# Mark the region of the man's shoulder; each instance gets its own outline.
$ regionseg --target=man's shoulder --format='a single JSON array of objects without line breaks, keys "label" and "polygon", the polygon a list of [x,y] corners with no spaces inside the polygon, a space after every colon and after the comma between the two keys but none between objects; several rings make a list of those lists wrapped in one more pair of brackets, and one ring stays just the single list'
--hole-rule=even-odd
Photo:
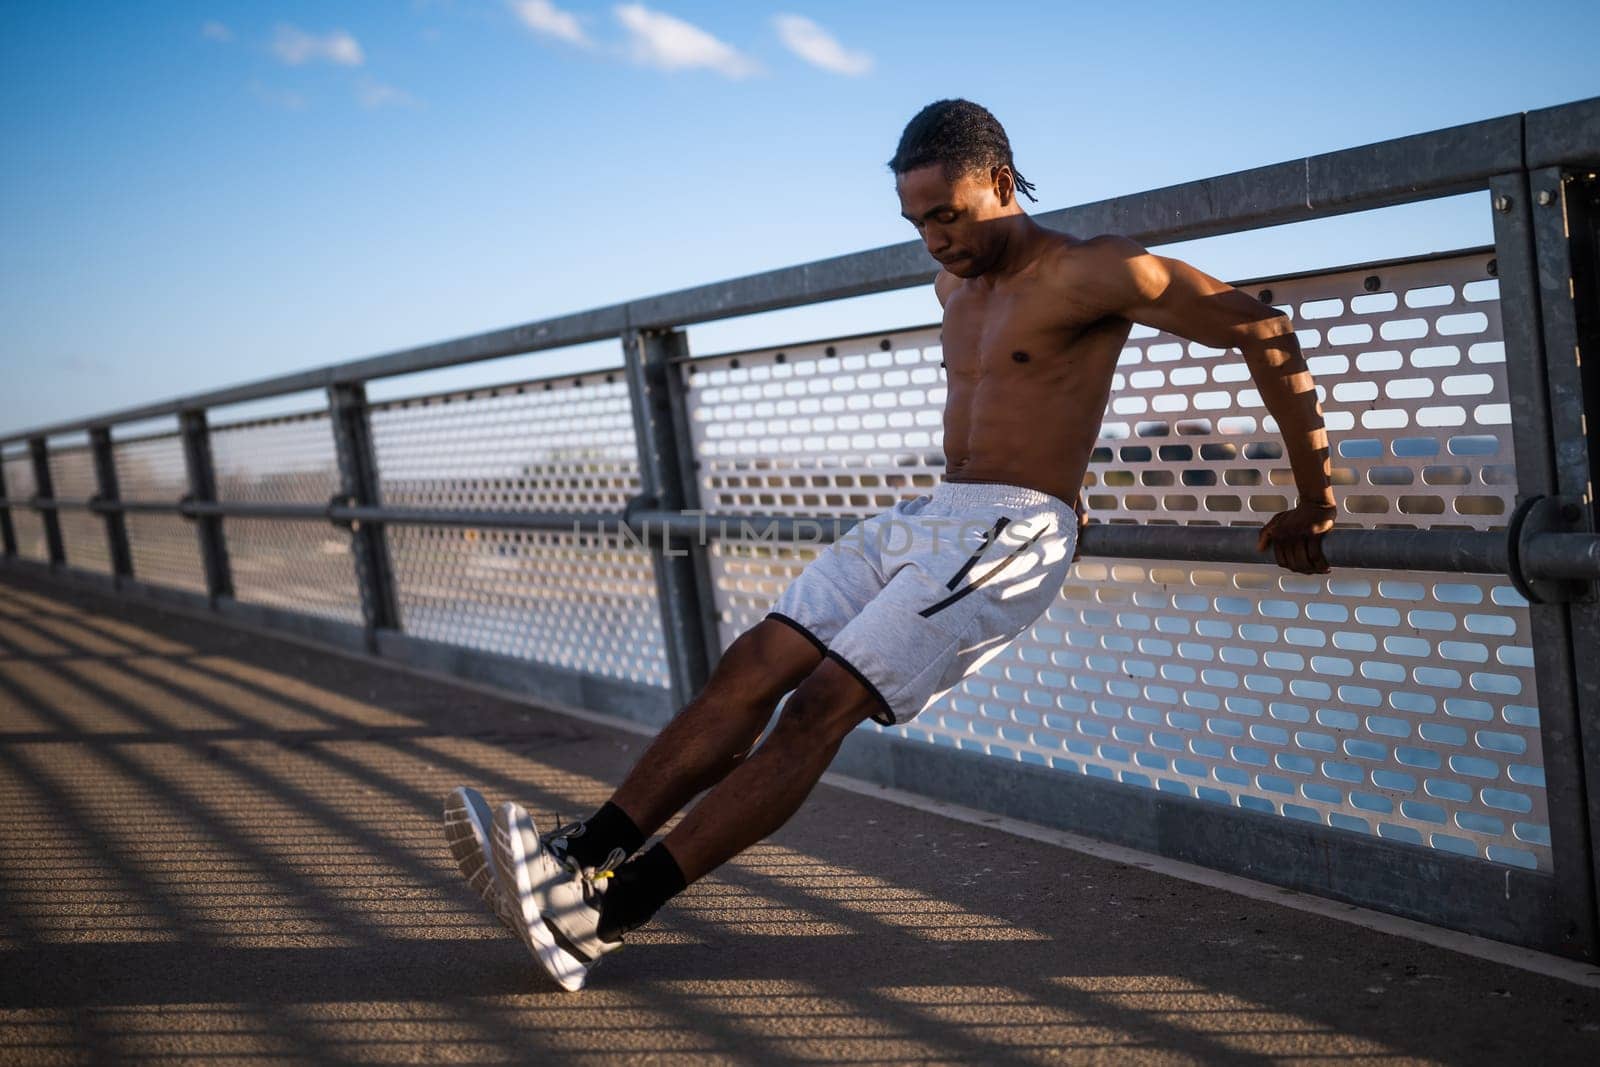
[{"label": "man's shoulder", "polygon": [[1108,270],[1127,269],[1133,260],[1145,254],[1145,250],[1138,242],[1119,234],[1102,234],[1087,238],[1076,238],[1061,233],[1052,243],[1047,255],[1048,264],[1055,270],[1099,275]]},{"label": "man's shoulder", "polygon": [[1143,274],[1148,272],[1151,258],[1138,242],[1120,234],[1103,234],[1083,239],[1062,236],[1047,253],[1042,273],[1047,288],[1061,293],[1076,305],[1120,307],[1128,293],[1141,288]]}]

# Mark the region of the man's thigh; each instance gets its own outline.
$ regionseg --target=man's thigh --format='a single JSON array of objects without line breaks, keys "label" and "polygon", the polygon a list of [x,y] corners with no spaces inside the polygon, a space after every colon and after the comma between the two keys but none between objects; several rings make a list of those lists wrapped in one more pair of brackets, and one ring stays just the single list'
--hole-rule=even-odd
[{"label": "man's thigh", "polygon": [[866,605],[882,592],[890,578],[886,572],[893,561],[884,559],[883,544],[892,541],[893,527],[903,519],[910,504],[905,502],[852,528],[846,535],[827,545],[779,595],[766,617],[790,625],[812,641],[819,653],[825,652],[838,633],[862,612]]},{"label": "man's thigh", "polygon": [[827,655],[844,666],[878,696],[881,713],[872,717],[885,725],[906,723],[931,701],[987,662],[1037,619],[1058,594],[1071,562],[1077,528],[1049,517],[1038,517],[1012,524],[1001,536],[990,537],[971,553],[962,542],[912,558],[896,570],[892,579],[830,643]]}]

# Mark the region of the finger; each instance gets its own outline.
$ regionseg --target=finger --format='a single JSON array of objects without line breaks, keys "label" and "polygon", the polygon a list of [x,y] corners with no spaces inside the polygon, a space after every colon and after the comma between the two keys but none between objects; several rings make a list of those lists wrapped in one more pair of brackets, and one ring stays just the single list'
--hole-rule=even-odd
[{"label": "finger", "polygon": [[1291,554],[1295,562],[1295,570],[1299,573],[1309,574],[1315,572],[1310,560],[1308,539],[1302,537],[1293,544]]},{"label": "finger", "polygon": [[1262,526],[1258,536],[1258,543],[1257,552],[1264,552],[1271,541],[1272,535],[1273,520],[1270,520]]},{"label": "finger", "polygon": [[1286,545],[1280,541],[1274,541],[1272,546],[1277,564],[1281,567],[1289,567],[1286,556]]},{"label": "finger", "polygon": [[1310,543],[1311,560],[1320,574],[1330,573],[1331,567],[1327,562],[1322,547],[1322,537],[1318,536],[1312,539]]}]

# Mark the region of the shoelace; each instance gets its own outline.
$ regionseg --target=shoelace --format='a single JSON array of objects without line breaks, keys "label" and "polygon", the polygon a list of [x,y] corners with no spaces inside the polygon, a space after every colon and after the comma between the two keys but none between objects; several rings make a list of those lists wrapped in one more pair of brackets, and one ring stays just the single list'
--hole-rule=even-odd
[{"label": "shoelace", "polygon": [[605,891],[600,884],[615,877],[615,869],[625,858],[625,852],[619,847],[613,849],[608,855],[604,863],[595,867],[584,867],[569,858],[564,859],[564,863],[580,885],[583,897],[587,904],[598,911]]},{"label": "shoelace", "polygon": [[[553,821],[558,824],[555,828],[540,836],[540,844],[559,854],[561,861],[576,870],[576,865],[567,859],[571,840],[583,835],[586,830],[586,823],[580,820],[560,825],[560,813],[551,813]],[[595,866],[593,870],[613,870],[628,857],[622,848],[617,847],[612,849],[603,862]]]},{"label": "shoelace", "polygon": [[558,859],[565,863],[571,840],[581,836],[587,828],[582,820],[561,824],[559,813],[552,813],[553,821],[557,823],[555,828],[540,836],[540,844],[557,855]]}]

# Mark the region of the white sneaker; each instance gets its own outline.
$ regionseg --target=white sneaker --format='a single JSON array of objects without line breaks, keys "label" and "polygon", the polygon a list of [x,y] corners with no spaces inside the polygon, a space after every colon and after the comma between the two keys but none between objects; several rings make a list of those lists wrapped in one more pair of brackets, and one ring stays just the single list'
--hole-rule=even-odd
[{"label": "white sneaker", "polygon": [[536,902],[537,890],[545,884],[569,877],[568,873],[540,842],[534,822],[523,808],[513,802],[506,802],[495,813],[490,836],[490,850],[498,882],[504,889],[514,917],[513,928],[547,972],[564,990],[577,991],[583,988],[593,959],[573,950],[575,946],[561,944],[554,930],[546,923]]},{"label": "white sneaker", "polygon": [[558,876],[534,886],[534,899],[547,926],[558,943],[571,955],[584,962],[588,969],[593,969],[603,956],[622,947],[621,941],[604,941],[597,934],[604,897],[610,885],[614,868],[625,858],[621,849],[615,849],[601,868],[580,868],[574,860],[568,860]]},{"label": "white sneaker", "polygon": [[489,860],[489,836],[492,812],[482,794],[470,787],[458,786],[445,798],[443,808],[444,834],[452,855],[466,881],[509,931],[516,931],[515,911],[499,885]]}]

